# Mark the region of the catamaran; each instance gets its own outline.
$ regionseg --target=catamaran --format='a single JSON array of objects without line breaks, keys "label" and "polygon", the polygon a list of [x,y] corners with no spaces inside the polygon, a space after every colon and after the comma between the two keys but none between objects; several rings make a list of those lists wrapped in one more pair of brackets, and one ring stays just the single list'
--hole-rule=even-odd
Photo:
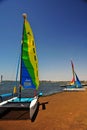
[{"label": "catamaran", "polygon": [[71,60],[72,71],[73,77],[70,83],[71,84],[67,86],[62,90],[67,91],[84,91],[85,89],[82,85],[74,69],[74,65],[72,61]]},{"label": "catamaran", "polygon": [[33,88],[34,90],[38,90],[39,84],[38,67],[38,61],[36,53],[36,49],[34,37],[31,27],[28,21],[27,20],[27,16],[24,12],[23,16],[24,20],[23,27],[22,42],[21,47],[21,52],[20,69],[20,78],[19,95],[16,97],[14,97],[8,100],[4,101],[0,103],[0,108],[15,109],[29,108],[29,115],[30,119],[32,119],[34,114],[36,110],[38,105],[38,101],[39,95],[36,94],[33,98],[23,97],[22,96],[22,92],[21,88],[23,87],[24,89]]}]

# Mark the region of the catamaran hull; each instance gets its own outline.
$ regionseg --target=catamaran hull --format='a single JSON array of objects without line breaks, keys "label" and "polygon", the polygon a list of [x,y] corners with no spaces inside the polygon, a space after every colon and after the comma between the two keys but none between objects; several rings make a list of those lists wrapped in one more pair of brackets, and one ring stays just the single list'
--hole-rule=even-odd
[{"label": "catamaran hull", "polygon": [[17,109],[21,110],[19,109],[25,109],[29,110],[29,119],[32,120],[35,113],[37,109],[38,105],[38,96],[35,96],[32,101],[28,103],[29,102],[12,102],[12,101],[18,98],[16,97],[12,98],[8,100],[4,101],[0,103],[0,108],[12,109],[16,110]]},{"label": "catamaran hull", "polygon": [[8,103],[9,102],[17,98],[18,97],[14,97],[12,98],[7,100],[0,103],[0,107],[1,106]]},{"label": "catamaran hull", "polygon": [[38,96],[37,96],[35,97],[34,98],[31,102],[30,105],[30,119],[32,119],[36,111],[38,104]]},{"label": "catamaran hull", "polygon": [[85,88],[64,88],[63,91],[85,91]]}]

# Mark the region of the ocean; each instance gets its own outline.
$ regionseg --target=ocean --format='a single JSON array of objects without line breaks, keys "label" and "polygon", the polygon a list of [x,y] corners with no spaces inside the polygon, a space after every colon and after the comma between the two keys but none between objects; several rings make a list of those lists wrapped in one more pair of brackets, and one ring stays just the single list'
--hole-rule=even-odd
[{"label": "ocean", "polygon": [[[63,91],[63,87],[60,87],[66,84],[66,82],[61,82],[63,81],[59,82],[45,81],[40,81],[40,85],[38,91],[37,89],[37,94],[39,94],[41,92],[43,95],[44,96],[50,95],[56,93],[62,92]],[[17,92],[19,89],[18,90],[19,82],[11,81],[2,81],[4,82],[0,83],[0,94],[8,93],[12,93],[13,91],[14,86],[17,86]],[[33,97],[34,95],[34,90],[32,89],[23,89],[22,92],[22,97]]]}]

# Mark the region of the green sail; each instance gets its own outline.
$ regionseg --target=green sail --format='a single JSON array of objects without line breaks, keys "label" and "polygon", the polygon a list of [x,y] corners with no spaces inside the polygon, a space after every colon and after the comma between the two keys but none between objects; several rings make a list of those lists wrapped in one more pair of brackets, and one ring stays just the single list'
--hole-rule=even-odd
[{"label": "green sail", "polygon": [[21,85],[25,88],[33,88],[38,89],[39,84],[38,69],[38,61],[36,53],[36,49],[33,33],[29,23],[26,18],[24,19],[23,32],[22,42],[21,49],[21,78],[20,76],[21,80]]}]

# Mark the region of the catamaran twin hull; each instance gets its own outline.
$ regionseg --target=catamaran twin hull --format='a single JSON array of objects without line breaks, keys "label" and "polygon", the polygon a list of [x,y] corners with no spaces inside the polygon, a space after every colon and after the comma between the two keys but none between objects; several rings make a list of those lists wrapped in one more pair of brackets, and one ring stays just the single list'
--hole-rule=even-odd
[{"label": "catamaran twin hull", "polygon": [[[9,100],[4,101],[1,103],[0,104],[0,109],[4,108],[2,109],[5,110],[3,109],[8,110],[20,110],[18,111],[23,110],[28,110],[29,112],[29,119],[33,120],[32,119],[37,109],[38,105],[38,96],[34,97],[32,101],[28,102],[23,101],[25,102],[21,101],[23,102],[19,101],[20,102],[14,102],[12,101],[18,98],[16,97],[15,97]],[[26,99],[26,98],[25,97],[25,99]]]},{"label": "catamaran twin hull", "polygon": [[85,91],[85,88],[64,88],[63,91]]}]

